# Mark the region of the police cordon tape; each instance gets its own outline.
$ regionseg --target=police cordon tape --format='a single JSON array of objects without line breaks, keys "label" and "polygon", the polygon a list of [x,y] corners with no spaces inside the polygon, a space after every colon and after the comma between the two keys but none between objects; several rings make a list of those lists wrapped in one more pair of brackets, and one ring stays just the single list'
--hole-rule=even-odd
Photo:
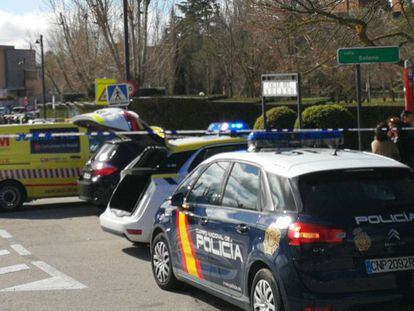
[{"label": "police cordon tape", "polygon": [[[340,132],[344,133],[349,132],[371,132],[376,130],[376,128],[350,128],[346,129],[342,128],[329,128],[327,129],[283,129],[261,130],[246,130],[220,131],[192,130],[177,130],[143,131],[107,131],[85,132],[43,132],[29,133],[7,134],[0,134],[0,138],[14,138],[18,141],[24,141],[49,140],[60,137],[71,137],[88,136],[92,137],[97,136],[97,137],[114,135],[122,136],[145,135],[158,135],[162,134],[168,136],[175,136],[180,135],[184,136],[189,135],[239,135],[260,132],[276,133],[291,132],[295,133],[306,132],[319,132],[323,131],[334,132]],[[392,128],[391,130],[413,131],[414,128],[408,127],[403,128]],[[388,131],[388,128],[382,128],[383,131]]]}]

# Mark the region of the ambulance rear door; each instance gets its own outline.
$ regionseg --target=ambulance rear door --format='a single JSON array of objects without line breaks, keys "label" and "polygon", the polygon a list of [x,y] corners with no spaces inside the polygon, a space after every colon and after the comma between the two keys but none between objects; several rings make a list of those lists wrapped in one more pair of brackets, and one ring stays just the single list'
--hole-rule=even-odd
[{"label": "ambulance rear door", "polygon": [[[53,126],[30,129],[30,134],[34,135],[30,140],[30,154],[32,165],[34,169],[33,182],[27,183],[26,187],[29,188],[35,197],[49,197],[72,196],[77,195],[77,180],[81,174],[82,169],[89,156],[89,148],[86,136],[75,135],[80,132],[78,127],[63,124]],[[57,133],[62,134],[56,138]],[[45,138],[40,134],[46,134]]]}]

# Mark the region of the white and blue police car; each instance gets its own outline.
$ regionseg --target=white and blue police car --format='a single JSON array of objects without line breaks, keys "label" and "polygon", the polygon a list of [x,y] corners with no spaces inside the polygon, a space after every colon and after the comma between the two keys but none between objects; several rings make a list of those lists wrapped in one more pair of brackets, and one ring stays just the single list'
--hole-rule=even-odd
[{"label": "white and blue police car", "polygon": [[[189,283],[245,309],[259,311],[269,310],[302,311],[372,310],[414,310],[414,178],[410,168],[396,161],[373,154],[348,150],[303,147],[297,148],[283,148],[287,137],[289,142],[303,143],[307,142],[314,146],[321,142],[325,145],[340,138],[340,132],[326,131],[295,133],[252,133],[249,138],[250,151],[219,154],[201,163],[178,187],[169,200],[164,203],[157,212],[151,241],[151,258],[154,277],[160,288],[171,291],[181,282]],[[271,146],[280,143],[277,149]]]}]

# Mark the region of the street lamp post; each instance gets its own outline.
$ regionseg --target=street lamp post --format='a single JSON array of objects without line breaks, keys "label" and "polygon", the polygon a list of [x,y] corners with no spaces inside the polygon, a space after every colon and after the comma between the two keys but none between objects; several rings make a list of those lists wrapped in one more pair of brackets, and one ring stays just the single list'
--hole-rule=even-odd
[{"label": "street lamp post", "polygon": [[43,118],[46,119],[46,103],[45,84],[45,73],[44,54],[43,39],[43,35],[40,35],[40,39],[36,40],[36,44],[40,44],[41,52],[41,74],[42,90],[42,94],[43,112]]},{"label": "street lamp post", "polygon": [[124,36],[124,43],[125,63],[125,79],[126,81],[130,81],[130,65],[129,44],[129,40],[128,19],[128,4],[127,0],[123,0],[123,8]]}]

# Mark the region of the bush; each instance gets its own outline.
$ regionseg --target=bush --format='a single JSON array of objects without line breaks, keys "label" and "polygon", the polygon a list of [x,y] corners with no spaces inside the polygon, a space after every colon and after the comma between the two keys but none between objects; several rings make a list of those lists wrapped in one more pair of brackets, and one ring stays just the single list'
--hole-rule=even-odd
[{"label": "bush", "polygon": [[[348,128],[356,126],[356,122],[351,112],[347,109],[337,104],[332,104],[330,105],[320,105],[309,107],[304,110],[302,114],[302,128]],[[299,128],[299,122],[297,119],[295,123],[295,128]]]},{"label": "bush", "polygon": [[[295,111],[285,106],[277,107],[270,109],[266,111],[267,120],[267,124],[269,128],[274,129],[293,128],[297,115]],[[263,116],[261,116],[256,119],[256,121],[254,125],[254,129],[263,129]]]}]

